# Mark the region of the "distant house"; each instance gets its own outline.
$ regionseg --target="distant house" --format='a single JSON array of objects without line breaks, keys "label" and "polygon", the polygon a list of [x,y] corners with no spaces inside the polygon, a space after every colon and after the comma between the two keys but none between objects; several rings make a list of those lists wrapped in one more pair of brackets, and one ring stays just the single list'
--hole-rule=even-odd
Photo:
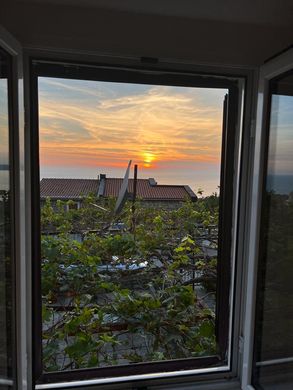
[{"label": "distant house", "polygon": [[[40,195],[42,204],[49,197],[52,201],[61,200],[71,200],[75,202],[76,208],[80,208],[81,204],[82,198],[90,194],[95,194],[99,197],[108,198],[117,198],[123,181],[123,178],[107,178],[105,174],[101,174],[98,179],[68,179],[46,178],[42,179],[40,183]],[[179,207],[185,200],[196,201],[197,197],[188,185],[160,185],[152,178],[147,179],[137,179],[137,199],[150,206],[166,208],[170,209]],[[133,192],[133,179],[129,179],[128,188],[128,192],[130,195],[130,200]]]}]

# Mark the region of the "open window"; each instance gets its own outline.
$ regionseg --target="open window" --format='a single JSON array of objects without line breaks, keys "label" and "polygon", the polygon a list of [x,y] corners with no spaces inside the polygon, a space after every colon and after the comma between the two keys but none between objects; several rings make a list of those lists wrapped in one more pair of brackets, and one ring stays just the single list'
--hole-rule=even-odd
[{"label": "open window", "polygon": [[15,305],[15,246],[14,248],[15,228],[14,220],[15,214],[15,192],[14,181],[13,136],[12,97],[12,57],[4,50],[0,47],[0,136],[1,140],[0,151],[0,387],[7,388],[14,385],[16,373],[15,368],[16,363],[15,352],[15,345],[16,341],[15,332],[15,316],[16,312]]},{"label": "open window", "polygon": [[293,257],[293,177],[292,173],[293,169],[292,144],[293,136],[293,73],[292,69],[272,78],[269,82],[266,130],[264,168],[264,187],[262,201],[262,206],[259,253],[256,323],[255,336],[253,382],[256,388],[271,389],[277,386],[280,390],[292,387],[293,343],[292,333],[293,319],[292,297],[293,293],[292,285],[293,267],[292,261]]},{"label": "open window", "polygon": [[43,383],[96,378],[101,384],[105,378],[150,377],[230,371],[232,345],[234,252],[237,228],[235,214],[237,207],[237,172],[239,140],[238,79],[175,72],[100,66],[94,66],[33,60],[31,64],[32,149],[33,255],[33,311],[34,375],[40,389]]}]

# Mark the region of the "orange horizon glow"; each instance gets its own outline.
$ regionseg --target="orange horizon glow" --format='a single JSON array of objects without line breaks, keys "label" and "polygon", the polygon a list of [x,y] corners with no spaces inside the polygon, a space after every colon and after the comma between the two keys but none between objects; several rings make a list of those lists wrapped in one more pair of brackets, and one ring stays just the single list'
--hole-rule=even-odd
[{"label": "orange horizon glow", "polygon": [[[89,145],[79,145],[71,146],[52,143],[42,143],[40,149],[40,153],[42,157],[42,164],[47,165],[71,165],[79,161],[79,164],[83,166],[93,166],[100,165],[112,167],[119,167],[124,168],[130,158],[114,152],[109,148],[101,152],[100,150],[96,150]],[[139,151],[131,153],[131,159],[145,168],[159,169],[159,165],[177,160],[193,162],[218,163],[220,162],[219,153],[213,155],[209,153],[203,154],[195,154],[192,156],[188,156],[175,150],[172,150],[167,153],[162,153],[157,157],[154,153],[146,152],[140,153]],[[111,160],[109,161],[109,155],[111,152]]]}]

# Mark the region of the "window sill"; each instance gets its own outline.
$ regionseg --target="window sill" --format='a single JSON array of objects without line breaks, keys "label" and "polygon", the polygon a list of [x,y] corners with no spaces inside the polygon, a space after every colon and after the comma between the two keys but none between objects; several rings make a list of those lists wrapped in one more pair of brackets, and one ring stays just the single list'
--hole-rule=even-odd
[{"label": "window sill", "polygon": [[35,389],[65,389],[71,390],[80,388],[84,390],[117,390],[119,385],[119,390],[192,390],[196,389],[203,390],[241,390],[241,387],[239,381],[235,379],[224,379],[226,380],[202,381],[185,383],[161,384],[152,384],[143,382],[119,383],[92,385],[85,383],[88,381],[74,382],[70,385],[67,383],[58,383],[52,384],[36,385]]}]

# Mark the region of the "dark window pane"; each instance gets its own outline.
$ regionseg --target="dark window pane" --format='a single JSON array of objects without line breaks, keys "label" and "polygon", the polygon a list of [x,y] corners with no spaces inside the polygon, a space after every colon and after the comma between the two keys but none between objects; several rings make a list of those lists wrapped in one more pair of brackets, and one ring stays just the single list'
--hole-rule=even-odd
[{"label": "dark window pane", "polygon": [[8,78],[7,74],[8,68],[8,61],[6,55],[0,51],[0,378],[4,384],[5,380],[11,378],[12,362],[11,358],[12,350],[12,277],[11,238],[10,232],[11,230],[10,185],[10,166],[9,161],[10,157],[9,148],[9,126],[8,103]]},{"label": "dark window pane", "polygon": [[254,381],[264,389],[291,389],[293,385],[292,377],[289,376],[293,371],[293,244],[293,78],[291,73],[271,83],[271,109],[269,133],[269,140],[267,166],[266,188],[263,205],[258,291],[257,319],[256,328],[256,349],[255,354],[256,364]]}]

